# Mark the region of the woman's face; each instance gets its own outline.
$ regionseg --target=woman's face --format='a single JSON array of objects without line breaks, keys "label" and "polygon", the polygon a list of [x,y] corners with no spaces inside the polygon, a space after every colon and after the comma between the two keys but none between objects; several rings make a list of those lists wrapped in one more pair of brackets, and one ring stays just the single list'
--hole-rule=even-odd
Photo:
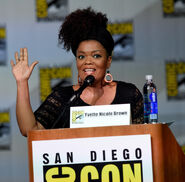
[{"label": "woman's face", "polygon": [[111,56],[107,57],[107,53],[104,47],[98,41],[94,40],[85,40],[87,41],[83,41],[79,44],[76,55],[76,62],[79,76],[82,81],[89,75],[93,75],[95,77],[95,81],[96,85],[97,83],[101,84],[104,79],[105,73],[106,73],[106,69],[109,68],[109,67],[111,63]]}]

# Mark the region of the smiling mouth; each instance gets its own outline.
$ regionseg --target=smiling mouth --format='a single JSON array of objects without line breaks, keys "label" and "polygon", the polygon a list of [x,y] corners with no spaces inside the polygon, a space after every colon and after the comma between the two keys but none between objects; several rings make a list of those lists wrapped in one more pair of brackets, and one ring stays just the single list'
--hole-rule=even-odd
[{"label": "smiling mouth", "polygon": [[87,68],[89,69],[84,69],[84,72],[89,74],[95,72],[95,69]]}]

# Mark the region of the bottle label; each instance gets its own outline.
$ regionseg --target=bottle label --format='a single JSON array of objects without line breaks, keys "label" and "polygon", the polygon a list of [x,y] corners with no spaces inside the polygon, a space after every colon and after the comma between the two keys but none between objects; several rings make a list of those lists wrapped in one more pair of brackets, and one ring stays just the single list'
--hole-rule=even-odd
[{"label": "bottle label", "polygon": [[157,120],[157,114],[150,114],[150,120]]},{"label": "bottle label", "polygon": [[150,114],[157,114],[158,112],[157,99],[157,94],[154,92],[153,91],[150,95],[150,101],[151,99],[150,108]]}]

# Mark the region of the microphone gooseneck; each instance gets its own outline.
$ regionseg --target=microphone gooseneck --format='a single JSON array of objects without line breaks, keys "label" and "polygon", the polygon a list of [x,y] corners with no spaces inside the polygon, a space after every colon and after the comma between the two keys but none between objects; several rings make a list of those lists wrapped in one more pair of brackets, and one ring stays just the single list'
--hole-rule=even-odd
[{"label": "microphone gooseneck", "polygon": [[75,102],[74,101],[78,98],[79,98],[84,89],[88,86],[92,85],[94,83],[95,79],[93,75],[88,75],[85,79],[82,85],[79,89],[75,91],[73,96],[69,99],[69,103]]},{"label": "microphone gooseneck", "polygon": [[[78,90],[74,91],[74,94],[73,95],[69,100],[62,111],[61,112],[59,116],[53,124],[51,128],[55,128],[61,119],[64,115],[65,111],[66,113],[67,108],[69,108],[72,104],[73,103],[78,99],[83,91],[86,87],[91,85],[93,84],[95,80],[94,76],[90,75],[88,75],[85,79],[82,85]],[[66,123],[66,121],[63,121],[63,127],[65,127]]]}]

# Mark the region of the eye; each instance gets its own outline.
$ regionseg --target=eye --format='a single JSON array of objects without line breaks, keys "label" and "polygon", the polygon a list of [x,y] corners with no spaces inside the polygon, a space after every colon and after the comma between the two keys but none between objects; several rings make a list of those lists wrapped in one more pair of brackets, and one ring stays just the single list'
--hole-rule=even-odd
[{"label": "eye", "polygon": [[80,55],[76,57],[81,60],[82,59],[86,56],[83,55]]},{"label": "eye", "polygon": [[96,58],[100,58],[103,57],[99,54],[94,54],[93,57]]}]

